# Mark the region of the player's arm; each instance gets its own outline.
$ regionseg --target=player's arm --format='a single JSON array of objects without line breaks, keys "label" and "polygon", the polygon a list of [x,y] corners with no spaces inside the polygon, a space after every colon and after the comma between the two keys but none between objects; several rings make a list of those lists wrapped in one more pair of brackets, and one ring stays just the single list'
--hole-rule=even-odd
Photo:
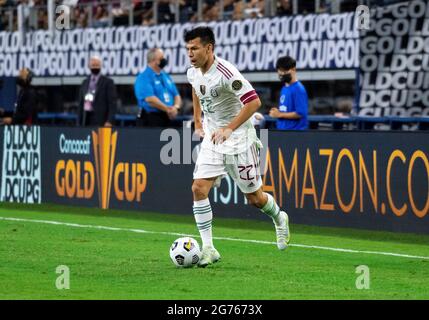
[{"label": "player's arm", "polygon": [[259,98],[255,98],[249,102],[244,105],[240,112],[231,122],[226,128],[231,130],[232,131],[236,130],[239,127],[251,117],[261,106],[261,102]]},{"label": "player's arm", "polygon": [[240,112],[225,128],[221,128],[217,130],[212,134],[211,139],[215,144],[224,142],[225,140],[229,138],[233,131],[240,127],[247,120],[260,108],[261,104],[259,97],[258,96],[244,105]]},{"label": "player's arm", "polygon": [[226,89],[235,95],[236,98],[240,100],[243,106],[238,115],[225,127],[219,129],[213,133],[211,139],[215,144],[223,142],[229,138],[233,131],[240,127],[243,123],[247,121],[261,106],[261,102],[256,92],[248,81],[236,70],[233,71],[234,76],[226,81]]},{"label": "player's arm", "polygon": [[194,88],[192,88],[193,111],[194,116],[194,120],[195,132],[202,137],[204,136],[204,132],[202,126],[201,116],[202,112],[201,107],[198,96],[196,94]]}]

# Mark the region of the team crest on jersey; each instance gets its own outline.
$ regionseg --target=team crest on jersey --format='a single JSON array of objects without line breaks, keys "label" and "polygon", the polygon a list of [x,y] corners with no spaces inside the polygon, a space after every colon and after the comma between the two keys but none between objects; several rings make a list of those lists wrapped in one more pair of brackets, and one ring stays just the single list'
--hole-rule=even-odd
[{"label": "team crest on jersey", "polygon": [[240,80],[234,80],[232,83],[232,88],[237,91],[241,89],[243,84],[242,83]]},{"label": "team crest on jersey", "polygon": [[200,91],[204,96],[206,92],[206,86],[204,85],[200,85]]},{"label": "team crest on jersey", "polygon": [[218,94],[217,88],[212,88],[210,91],[211,96],[213,97],[217,97],[219,96],[219,92]]}]

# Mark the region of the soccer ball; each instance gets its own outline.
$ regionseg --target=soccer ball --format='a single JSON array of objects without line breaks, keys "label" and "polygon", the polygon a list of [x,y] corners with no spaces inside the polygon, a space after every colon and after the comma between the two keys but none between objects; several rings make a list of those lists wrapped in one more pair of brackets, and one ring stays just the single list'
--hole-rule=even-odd
[{"label": "soccer ball", "polygon": [[197,264],[201,257],[201,253],[200,248],[198,243],[195,239],[188,237],[183,237],[175,240],[171,246],[170,251],[170,257],[174,264],[178,267],[191,267]]}]

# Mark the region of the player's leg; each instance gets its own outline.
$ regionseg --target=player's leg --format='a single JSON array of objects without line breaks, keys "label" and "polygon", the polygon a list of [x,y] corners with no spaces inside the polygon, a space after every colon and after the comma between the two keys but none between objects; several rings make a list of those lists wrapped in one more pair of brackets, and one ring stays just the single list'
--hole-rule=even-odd
[{"label": "player's leg", "polygon": [[277,241],[277,245],[280,250],[282,250],[286,248],[290,238],[288,223],[288,217],[285,211],[281,211],[275,200],[270,194],[263,192],[262,187],[262,181],[260,173],[260,168],[259,153],[256,146],[252,145],[247,151],[232,157],[229,157],[229,163],[227,166],[227,171],[237,184],[240,189],[245,195],[249,203],[255,206],[272,218],[276,228]]},{"label": "player's leg", "polygon": [[193,176],[194,180],[192,188],[194,202],[193,207],[193,211],[196,223],[202,239],[202,257],[199,262],[199,267],[204,267],[219,260],[220,256],[216,249],[214,247],[212,237],[212,224],[213,214],[208,196],[212,187],[217,184],[226,173],[223,162],[223,155],[217,153],[210,149],[206,149],[202,148],[199,153]]},{"label": "player's leg", "polygon": [[214,183],[217,178],[208,178],[204,179],[195,179],[192,186],[193,197],[194,201],[193,210],[194,216],[202,241],[202,256],[198,264],[201,267],[205,267],[220,260],[220,255],[216,249],[214,248],[212,236],[212,223],[213,215],[208,195]]},{"label": "player's leg", "polygon": [[263,192],[262,187],[254,192],[250,193],[245,193],[248,203],[257,207],[263,212],[272,218],[276,229],[277,245],[280,250],[284,250],[290,242],[289,221],[287,213],[281,210],[273,197],[268,193]]},{"label": "player's leg", "polygon": [[198,179],[194,180],[192,187],[193,197],[193,211],[195,220],[202,239],[202,245],[203,249],[206,247],[213,247],[212,234],[212,223],[213,215],[208,195],[213,185],[216,178],[209,178],[205,179]]}]

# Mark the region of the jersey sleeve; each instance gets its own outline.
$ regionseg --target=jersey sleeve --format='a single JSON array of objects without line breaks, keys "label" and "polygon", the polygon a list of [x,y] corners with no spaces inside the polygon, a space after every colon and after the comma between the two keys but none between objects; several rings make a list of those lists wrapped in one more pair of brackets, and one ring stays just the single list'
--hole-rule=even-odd
[{"label": "jersey sleeve", "polygon": [[234,94],[240,100],[243,105],[253,100],[259,98],[255,90],[248,80],[244,78],[242,74],[238,70],[232,66],[223,66],[222,64],[218,64],[218,69],[224,76],[224,83],[225,89]]},{"label": "jersey sleeve", "polygon": [[194,68],[190,67],[187,71],[186,76],[187,74],[187,79],[190,84],[193,85],[194,79]]}]

